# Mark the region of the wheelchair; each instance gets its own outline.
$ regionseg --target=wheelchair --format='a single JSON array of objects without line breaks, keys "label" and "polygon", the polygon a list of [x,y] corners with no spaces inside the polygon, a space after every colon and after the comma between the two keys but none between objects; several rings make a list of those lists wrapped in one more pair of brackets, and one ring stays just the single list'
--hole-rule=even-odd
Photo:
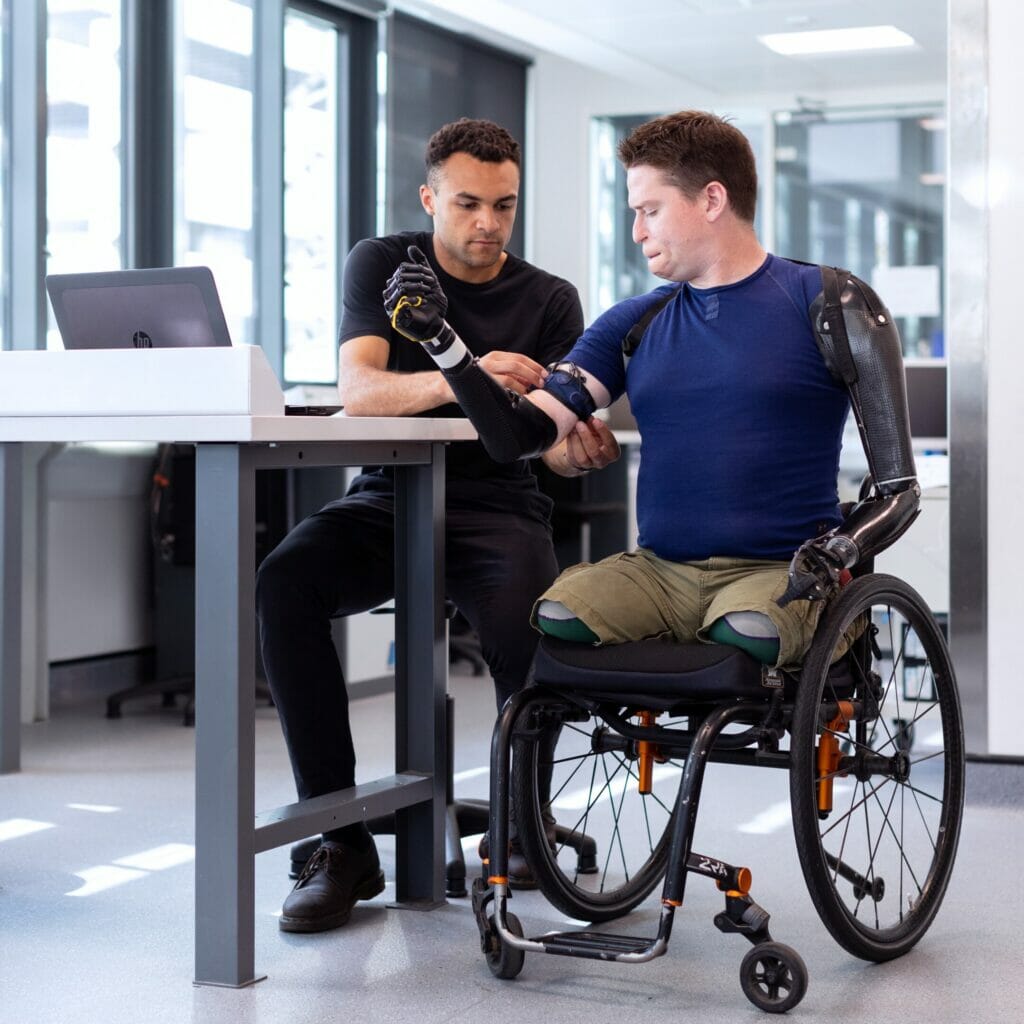
[{"label": "wheelchair", "polygon": [[[724,909],[713,918],[718,930],[743,936],[752,944],[739,966],[742,991],[759,1009],[780,1014],[796,1006],[807,992],[807,968],[797,951],[771,937],[768,912],[753,901],[751,870],[691,849],[706,764],[710,762],[788,769],[792,825],[808,892],[821,920],[838,943],[854,956],[878,963],[904,955],[923,937],[939,909],[953,867],[960,829],[964,789],[964,744],[956,680],[943,632],[921,597],[907,583],[867,568],[831,598],[801,667],[792,673],[771,669],[734,647],[649,640],[602,648],[543,638],[538,649],[534,683],[509,700],[496,723],[491,746],[490,858],[473,887],[473,909],[486,962],[495,977],[514,979],[531,952],[640,964],[665,954],[689,873],[712,879],[724,896]],[[508,910],[507,869],[510,801],[520,842],[545,898],[572,919],[599,924],[626,915],[662,883],[658,934],[647,938],[587,929],[525,937],[520,920]]]}]

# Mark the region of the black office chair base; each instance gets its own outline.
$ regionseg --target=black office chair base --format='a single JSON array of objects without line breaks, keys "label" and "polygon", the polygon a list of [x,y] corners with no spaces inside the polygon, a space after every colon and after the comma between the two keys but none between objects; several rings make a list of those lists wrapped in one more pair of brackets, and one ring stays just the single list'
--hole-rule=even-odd
[{"label": "black office chair base", "polygon": [[[176,697],[183,694],[186,698],[182,723],[185,727],[195,726],[195,679],[193,674],[148,681],[116,692],[108,696],[106,704],[106,718],[111,719],[122,718],[121,705],[125,701],[159,694],[162,699],[161,708],[172,708],[176,707]],[[255,686],[255,696],[258,701],[266,701],[268,706],[273,706],[273,700],[267,682],[257,679]]]}]

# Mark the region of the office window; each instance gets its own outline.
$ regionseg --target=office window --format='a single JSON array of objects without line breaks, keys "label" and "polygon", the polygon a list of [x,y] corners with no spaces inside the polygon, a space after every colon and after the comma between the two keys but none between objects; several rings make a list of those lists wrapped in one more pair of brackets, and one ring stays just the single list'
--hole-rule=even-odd
[{"label": "office window", "polygon": [[896,319],[908,357],[942,357],[945,353],[942,306],[945,135],[942,109],[862,111],[788,111],[775,114],[776,252],[815,263],[844,266],[873,285]]},{"label": "office window", "polygon": [[174,248],[176,264],[210,266],[215,276],[232,339],[237,344],[249,344],[255,341],[253,281],[254,259],[253,200],[253,91],[254,85],[252,0],[178,0],[175,84],[175,150],[176,180]]},{"label": "office window", "polygon": [[284,150],[285,316],[284,379],[293,382],[333,383],[337,376],[336,340],[338,315],[339,159],[339,67],[348,40],[335,21],[301,10],[289,9],[285,18]]},{"label": "office window", "polygon": [[[48,121],[46,151],[47,273],[114,270],[123,265],[122,212],[122,37],[120,0],[49,0],[47,7],[46,81]],[[47,331],[47,348],[62,347],[50,309]]]}]

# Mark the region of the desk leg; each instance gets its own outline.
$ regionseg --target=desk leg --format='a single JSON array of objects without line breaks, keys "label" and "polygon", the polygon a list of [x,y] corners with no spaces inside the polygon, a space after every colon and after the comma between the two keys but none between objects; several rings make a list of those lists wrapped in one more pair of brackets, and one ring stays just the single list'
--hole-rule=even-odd
[{"label": "desk leg", "polygon": [[254,728],[255,623],[254,618],[255,506],[254,468],[248,448],[231,444],[199,444],[196,462],[196,620],[195,983],[239,987],[258,981],[254,974],[254,817]]},{"label": "desk leg", "polygon": [[22,626],[21,614],[22,588],[22,447],[15,443],[0,443],[0,773],[15,772],[20,769]]},{"label": "desk leg", "polygon": [[433,775],[433,799],[398,812],[396,816],[396,901],[429,907],[444,903],[445,766],[446,762],[445,697],[447,678],[447,654],[444,609],[444,445],[433,445],[434,460],[426,466],[396,467],[396,772],[412,770]]}]

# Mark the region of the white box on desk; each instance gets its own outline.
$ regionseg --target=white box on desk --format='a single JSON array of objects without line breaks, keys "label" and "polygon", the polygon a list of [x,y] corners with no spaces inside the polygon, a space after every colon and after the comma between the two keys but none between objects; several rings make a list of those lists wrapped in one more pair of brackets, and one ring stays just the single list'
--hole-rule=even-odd
[{"label": "white box on desk", "polygon": [[157,349],[103,349],[68,351],[9,351],[0,353],[0,414],[8,416],[271,415],[283,415],[284,401],[280,385],[261,348],[252,346]]}]

